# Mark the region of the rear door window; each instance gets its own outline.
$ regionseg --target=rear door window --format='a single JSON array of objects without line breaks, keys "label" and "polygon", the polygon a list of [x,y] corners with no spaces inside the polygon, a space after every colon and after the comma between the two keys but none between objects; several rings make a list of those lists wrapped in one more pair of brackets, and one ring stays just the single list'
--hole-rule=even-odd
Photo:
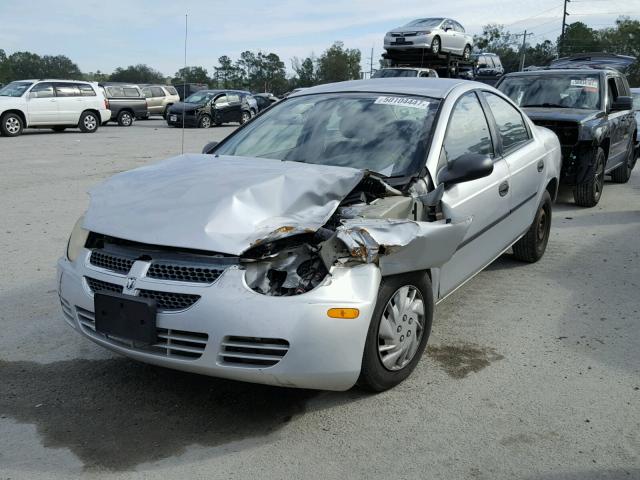
[{"label": "rear door window", "polygon": [[153,97],[164,97],[165,95],[164,90],[160,87],[151,87],[151,90]]},{"label": "rear door window", "polygon": [[56,95],[59,97],[70,97],[81,96],[80,91],[77,84],[67,83],[54,83],[54,87],[56,91]]},{"label": "rear door window", "polygon": [[505,151],[513,149],[526,142],[530,139],[530,135],[523,118],[518,110],[504,99],[490,92],[484,92],[484,96],[488,103],[496,123],[503,147]]}]

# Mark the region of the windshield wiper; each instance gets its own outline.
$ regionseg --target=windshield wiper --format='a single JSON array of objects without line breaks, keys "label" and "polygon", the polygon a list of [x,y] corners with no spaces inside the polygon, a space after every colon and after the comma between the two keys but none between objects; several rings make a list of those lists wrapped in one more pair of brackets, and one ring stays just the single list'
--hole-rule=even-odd
[{"label": "windshield wiper", "polygon": [[550,103],[543,103],[541,104],[534,104],[522,105],[521,108],[532,107],[537,107],[556,108],[571,108],[571,107],[563,105]]}]

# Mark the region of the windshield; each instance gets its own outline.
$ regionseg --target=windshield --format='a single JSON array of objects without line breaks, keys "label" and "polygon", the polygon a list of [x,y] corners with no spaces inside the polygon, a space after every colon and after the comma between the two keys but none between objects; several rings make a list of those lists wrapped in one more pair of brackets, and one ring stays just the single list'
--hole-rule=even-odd
[{"label": "windshield", "polygon": [[634,91],[633,93],[632,91],[633,105],[633,110],[638,111],[640,111],[640,91]]},{"label": "windshield", "polygon": [[428,148],[428,140],[440,102],[433,98],[397,95],[363,94],[324,94],[292,98],[276,104],[221,145],[214,153],[222,155],[245,156],[366,169],[387,176],[407,176],[412,174],[420,163],[424,164]]},{"label": "windshield", "polygon": [[374,73],[373,78],[379,78],[400,77],[417,77],[417,71],[408,69],[381,69]]},{"label": "windshield", "polygon": [[187,97],[185,101],[186,103],[203,104],[210,100],[214,94],[209,92],[197,92]]},{"label": "windshield", "polygon": [[22,81],[15,81],[10,83],[1,89],[0,90],[0,96],[17,97],[21,97],[24,93],[34,82]]},{"label": "windshield", "polygon": [[418,19],[411,22],[405,25],[406,27],[412,26],[416,26],[434,28],[438,26],[443,20],[443,18],[425,18],[423,19]]},{"label": "windshield", "polygon": [[594,110],[600,108],[600,78],[596,75],[582,74],[550,75],[544,74],[539,76],[529,75],[506,77],[499,86],[500,90],[507,95],[518,105],[522,107],[540,107],[586,109]]}]

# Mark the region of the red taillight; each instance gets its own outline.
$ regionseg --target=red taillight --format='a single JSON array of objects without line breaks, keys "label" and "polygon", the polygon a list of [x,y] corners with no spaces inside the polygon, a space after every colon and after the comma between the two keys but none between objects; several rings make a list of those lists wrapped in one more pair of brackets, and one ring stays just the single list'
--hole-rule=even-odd
[{"label": "red taillight", "polygon": [[105,109],[110,109],[110,107],[108,99],[105,98],[104,101]]}]

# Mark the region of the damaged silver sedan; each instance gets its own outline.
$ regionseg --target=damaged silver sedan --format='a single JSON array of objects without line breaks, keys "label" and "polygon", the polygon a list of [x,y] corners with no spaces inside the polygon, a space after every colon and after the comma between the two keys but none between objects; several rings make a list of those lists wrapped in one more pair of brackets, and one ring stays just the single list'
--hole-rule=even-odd
[{"label": "damaged silver sedan", "polygon": [[357,383],[377,392],[394,386],[407,377],[419,362],[429,337],[435,305],[511,247],[514,257],[530,263],[542,258],[549,237],[552,201],[556,195],[560,158],[559,142],[553,133],[535,125],[506,97],[487,85],[458,80],[378,79],[325,85],[306,89],[273,106],[218,144],[209,144],[204,154],[189,154],[117,175],[92,190],[90,206],[73,230],[65,256],[58,263],[59,295],[65,319],[72,327],[99,345],[141,361],[172,368],[226,378],[291,387],[344,390]]}]

